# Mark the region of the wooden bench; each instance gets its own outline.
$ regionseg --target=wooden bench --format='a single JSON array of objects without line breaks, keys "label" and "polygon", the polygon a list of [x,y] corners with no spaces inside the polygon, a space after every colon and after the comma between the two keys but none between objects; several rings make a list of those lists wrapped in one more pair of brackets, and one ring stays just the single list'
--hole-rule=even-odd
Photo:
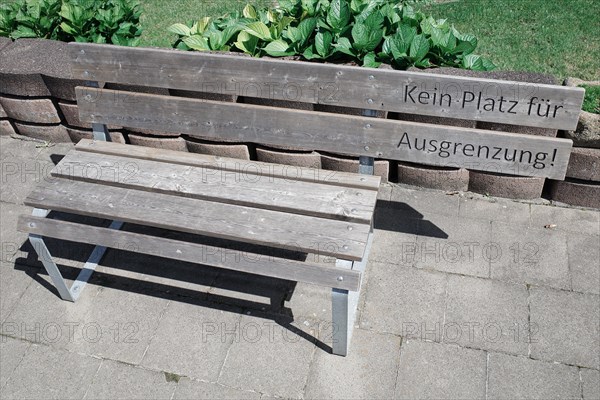
[{"label": "wooden bench", "polygon": [[[333,295],[333,353],[346,356],[362,278],[372,241],[372,224],[380,178],[373,175],[375,157],[437,165],[467,165],[471,168],[519,175],[564,178],[572,144],[570,140],[373,118],[379,110],[565,129],[575,127],[583,96],[580,89],[342,66],[161,50],[73,43],[73,78],[87,80],[89,86],[76,88],[81,120],[93,124],[93,140],[82,139],[52,171],[53,180],[41,184],[27,197],[25,204],[35,208],[32,216],[20,216],[18,229],[30,234],[30,240],[63,299],[75,302],[107,248],[134,242],[130,251],[329,287]],[[327,171],[126,145],[108,142],[107,124],[270,145],[285,145],[359,156],[359,174]],[[103,89],[105,82],[221,94],[235,86],[244,95],[270,99],[340,106],[363,110],[358,116]],[[72,287],[68,287],[43,241],[43,236],[97,245]],[[226,240],[227,244],[222,247],[143,234],[121,229],[124,223],[153,227]],[[245,250],[234,250],[234,243],[248,243],[257,246],[334,258],[336,264],[318,263],[308,256],[304,260],[259,250],[250,257]],[[45,218],[51,210],[114,221],[105,227]],[[491,153],[513,151],[518,155],[510,160]]]}]

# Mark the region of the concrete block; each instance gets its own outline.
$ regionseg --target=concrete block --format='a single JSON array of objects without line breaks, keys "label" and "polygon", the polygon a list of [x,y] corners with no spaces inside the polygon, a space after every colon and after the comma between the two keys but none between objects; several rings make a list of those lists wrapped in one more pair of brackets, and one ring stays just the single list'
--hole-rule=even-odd
[{"label": "concrete block", "polygon": [[13,40],[7,37],[0,37],[0,50],[1,50],[10,45],[13,43]]},{"label": "concrete block", "polygon": [[567,236],[564,232],[550,229],[526,228],[512,225],[494,222],[492,224],[492,242],[495,246],[490,250],[491,270],[491,278],[514,283],[532,284],[552,287],[567,290],[571,288],[571,278],[568,265]]},{"label": "concrete block", "polygon": [[87,391],[86,396],[91,399],[171,399],[177,386],[177,382],[167,380],[164,372],[151,371],[130,365],[120,363],[110,360],[103,360],[102,365],[100,367]]},{"label": "concrete block", "polygon": [[249,400],[257,400],[261,399],[261,394],[253,391],[244,391],[219,384],[200,381],[182,377],[178,384],[174,395],[173,400],[187,400],[192,399],[203,400],[226,399]]},{"label": "concrete block", "polygon": [[580,369],[581,373],[583,390],[583,399],[600,399],[600,371],[588,369]]},{"label": "concrete block", "polygon": [[[348,156],[328,154],[321,154],[321,165],[323,169],[345,172],[351,172],[358,173],[359,167],[359,158],[354,156]],[[382,183],[387,183],[389,179],[390,169],[390,161],[386,160],[375,160],[374,171],[374,175],[381,176],[382,180]]]},{"label": "concrete block", "polygon": [[536,199],[541,197],[545,179],[537,177],[526,177],[506,175],[471,170],[469,173],[469,190],[477,193],[500,197],[515,199]]},{"label": "concrete block", "polygon": [[2,119],[1,121],[0,119],[0,136],[8,136],[13,135],[16,133],[14,127],[10,121],[6,119]]},{"label": "concrete block", "polygon": [[[91,130],[85,130],[68,127],[66,129],[72,142],[76,144],[82,139],[93,139],[93,134]],[[125,144],[126,141],[122,133],[117,131],[109,131],[109,136],[113,142]]]},{"label": "concrete block", "polygon": [[410,163],[398,162],[397,172],[398,176],[398,182],[410,185],[448,191],[467,191],[469,182],[469,171],[463,168],[455,168],[428,166]]},{"label": "concrete block", "polygon": [[187,148],[186,143],[184,139],[180,137],[166,137],[146,136],[135,134],[128,134],[127,136],[129,141],[132,145],[136,145],[157,148],[167,149],[172,150],[183,151],[188,152]]},{"label": "concrete block", "polygon": [[554,229],[567,232],[600,236],[600,213],[593,210],[583,210],[571,208],[557,207],[542,205],[537,205],[531,204],[531,227],[543,228],[547,225],[555,225]]},{"label": "concrete block", "polygon": [[316,168],[321,169],[321,157],[319,153],[315,152],[301,152],[279,151],[261,147],[256,147],[257,161],[281,164],[302,167]]},{"label": "concrete block", "polygon": [[398,356],[400,352],[400,337],[393,335],[380,333],[359,329],[355,329],[353,333],[348,357],[341,357],[317,350],[306,387],[305,399],[390,399],[394,397],[394,389],[398,367]]},{"label": "concrete block", "polygon": [[73,353],[47,346],[42,346],[33,344],[14,371],[11,378],[2,389],[2,398],[28,398],[32,399],[51,398],[59,399],[76,398],[83,398],[97,371],[102,361],[98,359]]},{"label": "concrete block", "polygon": [[[8,95],[34,97],[47,97],[52,95],[40,74],[28,74],[15,72],[11,73],[5,72],[0,65],[0,89],[0,93]],[[5,57],[3,53],[1,57]]]},{"label": "concrete block", "polygon": [[55,107],[51,99],[37,99],[15,98],[2,96],[0,99],[0,103],[5,110],[9,118],[27,123],[40,123],[47,124],[60,123],[61,120]]},{"label": "concrete block", "polygon": [[550,184],[550,196],[552,200],[575,206],[586,207],[600,209],[600,183],[596,183],[587,181],[573,181],[568,179],[564,181],[552,181]]},{"label": "concrete block", "polygon": [[574,146],[581,147],[595,148],[600,149],[600,114],[581,111],[579,115],[579,120],[575,131],[560,131],[567,138],[573,140]]},{"label": "concrete block", "polygon": [[451,275],[449,279],[446,306],[446,314],[442,333],[444,343],[456,344],[461,346],[513,354],[527,355],[529,338],[528,311],[528,293],[525,285],[514,285],[496,281],[455,275]]},{"label": "concrete block", "polygon": [[[74,127],[78,128],[91,129],[92,123],[82,122],[79,119],[79,113],[77,103],[63,100],[59,100],[58,105],[66,121],[68,126]],[[113,125],[108,125],[109,130],[120,130],[123,128],[121,126]]]},{"label": "concrete block", "polygon": [[486,380],[486,352],[449,345],[408,339],[402,344],[395,399],[419,399],[478,399],[485,398]]},{"label": "concrete block", "polygon": [[[216,382],[219,376],[219,366],[223,365],[229,348],[235,339],[240,340],[239,315],[240,310],[217,305],[194,299],[189,299],[185,302],[176,301],[171,302],[160,322],[154,338],[151,342],[140,366],[174,373],[207,381]],[[172,356],[177,353],[177,357]]]},{"label": "concrete block", "polygon": [[2,366],[0,369],[0,388],[3,388],[10,378],[12,374],[23,358],[27,351],[30,347],[32,343],[8,337],[3,337],[0,341],[0,350]]},{"label": "concrete block", "polygon": [[55,125],[33,125],[15,122],[15,125],[18,133],[24,136],[30,137],[55,143],[68,143],[72,141],[65,127],[61,124]]},{"label": "concrete block", "polygon": [[568,178],[572,178],[600,183],[600,149],[586,148],[580,148],[576,147],[572,149],[566,175]]},{"label": "concrete block", "polygon": [[600,325],[600,315],[598,311],[599,297],[595,295],[577,293],[536,287],[531,287],[530,292],[530,323],[532,327],[531,348],[531,357],[537,359],[558,362],[596,369],[600,369],[600,337],[597,330]]},{"label": "concrete block", "polygon": [[86,81],[67,78],[56,77],[45,75],[42,76],[44,83],[52,97],[62,100],[69,101],[76,101],[75,87],[80,86],[87,86]]},{"label": "concrete block", "polygon": [[552,363],[497,353],[490,353],[488,363],[488,389],[487,398],[494,399],[563,399],[580,397],[580,382],[578,368],[561,364]]},{"label": "concrete block", "polygon": [[[0,118],[7,118],[7,115],[3,107],[2,108],[2,104],[0,100]],[[0,98],[1,100],[1,96]]]},{"label": "concrete block", "polygon": [[580,292],[590,293],[600,295],[600,238],[592,235],[571,234],[567,236],[569,270],[572,276],[572,290]]},{"label": "concrete block", "polygon": [[190,137],[185,137],[188,151],[194,153],[198,153],[224,157],[241,159],[246,160],[250,160],[250,153],[248,145],[239,143],[227,143],[212,141],[198,139]]},{"label": "concrete block", "polygon": [[369,267],[369,281],[364,309],[360,323],[361,328],[382,332],[392,333],[406,337],[415,337],[428,340],[441,341],[442,337],[439,333],[443,320],[445,296],[447,285],[447,276],[436,272],[423,271],[413,268],[384,263],[372,262]]},{"label": "concrete block", "polygon": [[[314,350],[314,344],[306,338],[276,322],[250,316],[243,315],[237,327],[228,324],[227,329],[239,332],[239,340],[235,340],[230,348],[217,383],[243,390],[252,390],[285,398],[296,399],[302,398],[308,376],[310,364]],[[294,330],[301,328],[294,326]]]}]

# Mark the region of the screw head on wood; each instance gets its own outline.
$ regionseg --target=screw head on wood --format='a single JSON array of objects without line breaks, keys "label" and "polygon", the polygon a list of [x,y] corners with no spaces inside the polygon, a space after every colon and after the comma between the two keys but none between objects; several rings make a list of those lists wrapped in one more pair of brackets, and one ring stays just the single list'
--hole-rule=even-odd
[{"label": "screw head on wood", "polygon": [[341,282],[344,280],[343,277],[344,276],[340,276],[336,279]]},{"label": "screw head on wood", "polygon": [[373,80],[374,78],[373,74],[372,76],[371,74],[369,77],[369,80]]},{"label": "screw head on wood", "polygon": [[369,99],[371,98],[367,99],[367,103],[370,104],[374,103],[373,102],[373,99]]},{"label": "screw head on wood", "polygon": [[369,146],[365,146],[364,148],[367,152],[370,148]]}]

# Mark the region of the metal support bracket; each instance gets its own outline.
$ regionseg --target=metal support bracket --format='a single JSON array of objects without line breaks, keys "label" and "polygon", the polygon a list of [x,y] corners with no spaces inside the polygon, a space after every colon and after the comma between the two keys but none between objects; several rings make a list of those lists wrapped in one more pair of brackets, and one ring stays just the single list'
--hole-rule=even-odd
[{"label": "metal support bracket", "polygon": [[[111,141],[107,125],[98,123],[92,123],[93,136],[93,140],[104,141]],[[99,88],[101,87],[99,83],[94,81],[86,81],[85,84],[86,86],[95,88]],[[102,87],[104,86],[102,83]]]}]

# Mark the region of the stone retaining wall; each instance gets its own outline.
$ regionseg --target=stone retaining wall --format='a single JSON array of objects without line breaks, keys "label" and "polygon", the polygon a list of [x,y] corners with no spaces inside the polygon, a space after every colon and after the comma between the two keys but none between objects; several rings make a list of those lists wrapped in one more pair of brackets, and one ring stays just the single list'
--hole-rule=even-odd
[{"label": "stone retaining wall", "polygon": [[[34,39],[23,39],[13,42],[0,39],[0,135],[18,134],[54,142],[73,142],[92,137],[91,127],[79,121],[74,88],[86,82],[71,79],[69,57],[65,43]],[[453,168],[443,168],[386,160],[376,160],[374,172],[385,180],[389,180],[412,185],[451,191],[469,191],[501,197],[520,199],[533,199],[541,197],[543,193],[558,201],[580,206],[600,208],[600,149],[590,149],[586,144],[581,148],[575,148],[565,182],[552,181],[541,178],[519,177]],[[202,131],[193,137],[161,132],[114,126],[109,126],[112,139],[117,142],[230,157],[342,171],[358,171],[357,157],[289,147],[274,147],[254,143],[218,142],[202,137]],[[236,96],[151,88],[145,88],[106,84],[107,88],[146,92],[151,93],[299,109],[360,115],[361,111],[346,108]],[[406,114],[379,112],[377,118],[383,118],[513,132],[554,137],[558,134],[556,130]],[[557,84],[556,80],[548,75],[512,72],[476,72],[441,67],[435,73],[548,84]]]}]

